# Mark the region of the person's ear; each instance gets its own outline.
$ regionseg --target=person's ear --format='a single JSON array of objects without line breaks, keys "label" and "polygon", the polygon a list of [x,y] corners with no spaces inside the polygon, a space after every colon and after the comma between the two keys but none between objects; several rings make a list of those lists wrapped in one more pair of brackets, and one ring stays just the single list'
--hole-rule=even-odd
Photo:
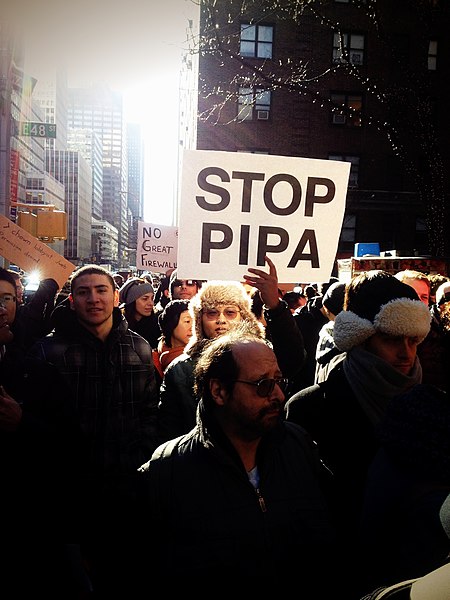
[{"label": "person's ear", "polygon": [[75,310],[74,306],[74,302],[72,293],[70,293],[68,297],[69,301],[69,305],[71,310]]},{"label": "person's ear", "polygon": [[114,307],[118,307],[119,305],[119,292],[116,288],[114,291]]},{"label": "person's ear", "polygon": [[209,385],[211,395],[214,401],[218,406],[222,406],[225,404],[228,397],[228,393],[225,389],[222,383],[219,379],[215,378],[210,380]]}]

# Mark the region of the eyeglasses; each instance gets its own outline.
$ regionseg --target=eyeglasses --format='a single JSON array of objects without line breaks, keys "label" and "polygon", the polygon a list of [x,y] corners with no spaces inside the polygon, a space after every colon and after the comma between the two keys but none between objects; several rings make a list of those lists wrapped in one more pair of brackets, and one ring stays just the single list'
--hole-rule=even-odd
[{"label": "eyeglasses", "polygon": [[263,378],[256,382],[249,381],[243,380],[235,380],[236,382],[243,383],[250,385],[256,386],[256,392],[258,396],[264,398],[270,395],[274,391],[275,384],[279,386],[284,394],[287,390],[289,382],[288,378]]},{"label": "eyeglasses", "polygon": [[175,280],[174,284],[174,287],[184,287],[182,286],[190,287],[195,286],[197,285],[195,281],[193,280]]},{"label": "eyeglasses", "polygon": [[222,311],[215,309],[203,309],[203,313],[209,321],[217,320],[222,313],[226,319],[231,320],[236,319],[241,310],[231,308],[227,308]]},{"label": "eyeglasses", "polygon": [[0,296],[0,304],[4,306],[11,303],[16,302],[16,298],[14,295],[10,294],[3,294],[1,295]]}]

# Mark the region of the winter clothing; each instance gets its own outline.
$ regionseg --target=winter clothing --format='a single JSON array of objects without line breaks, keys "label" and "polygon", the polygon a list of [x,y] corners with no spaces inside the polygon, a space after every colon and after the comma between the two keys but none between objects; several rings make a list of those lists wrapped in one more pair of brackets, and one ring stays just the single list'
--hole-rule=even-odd
[{"label": "winter clothing", "polygon": [[[175,282],[179,279],[177,269],[176,269],[171,273],[169,281],[169,293],[170,299],[173,299],[173,291],[175,284]],[[196,284],[197,290],[199,290],[202,286],[202,281],[198,280],[189,280]]]},{"label": "winter clothing", "polygon": [[[144,507],[146,517],[143,521],[152,539],[155,552],[147,560],[153,567],[153,576],[161,579],[165,585],[184,587],[199,582],[207,586],[220,582],[221,590],[244,589],[255,591],[279,582],[281,572],[284,584],[295,580],[306,597],[326,597],[322,586],[329,582],[328,577],[318,577],[318,571],[325,572],[334,560],[334,532],[321,488],[326,473],[318,460],[315,447],[308,435],[298,426],[282,422],[262,439],[257,460],[260,477],[259,489],[255,490],[236,451],[223,433],[210,410],[201,400],[198,406],[196,427],[187,434],[158,448],[151,460],[140,468],[145,498]],[[313,589],[317,595],[307,595]]]},{"label": "winter clothing", "polygon": [[80,529],[79,477],[82,457],[81,436],[73,406],[70,390],[56,369],[49,364],[25,358],[10,358],[8,350],[0,362],[0,383],[11,397],[20,404],[22,411],[20,423],[15,431],[4,429],[3,422],[0,428],[0,511],[3,516],[0,547],[2,556],[2,572],[0,591],[1,597],[29,598],[40,596],[53,600],[60,598],[75,600],[79,597],[79,583],[71,569],[66,540],[78,541]]},{"label": "winter clothing", "polygon": [[75,312],[68,305],[60,304],[53,313],[55,331],[38,341],[31,350],[32,355],[56,366],[72,391],[77,403],[76,408],[87,449],[88,463],[93,479],[110,503],[118,503],[120,496],[132,497],[135,470],[155,447],[156,414],[158,398],[150,346],[143,338],[128,329],[128,324],[117,307],[113,310],[113,327],[106,341],[102,342],[78,322]]},{"label": "winter clothing", "polygon": [[[361,344],[372,336],[377,331],[394,336],[400,336],[417,337],[420,342],[424,340],[430,329],[430,315],[427,306],[418,299],[410,299],[409,295],[395,297],[380,305],[378,310],[373,316],[369,313],[368,318],[348,309],[342,311],[336,316],[334,328],[334,340],[337,347],[343,351],[347,351],[356,346]],[[411,287],[396,280],[398,284],[415,292]],[[367,311],[361,311],[364,315]]]},{"label": "winter clothing", "polygon": [[237,306],[241,313],[241,319],[245,319],[254,322],[256,327],[259,327],[255,317],[251,310],[251,300],[244,287],[241,283],[234,281],[216,281],[212,280],[205,283],[196,296],[191,299],[190,308],[193,320],[193,336],[189,343],[189,347],[193,346],[199,341],[204,339],[204,335],[202,325],[202,309],[215,308],[216,306],[226,304],[232,304]]},{"label": "winter clothing", "polygon": [[345,357],[345,353],[342,352],[335,346],[333,333],[334,329],[334,320],[331,320],[324,324],[319,333],[319,339],[317,345],[315,358],[316,362],[315,383],[319,383],[323,381],[327,378],[330,368],[336,364],[335,357],[340,356],[341,360]]},{"label": "winter clothing", "polygon": [[170,347],[171,343],[171,337],[174,330],[177,326],[179,322],[180,316],[183,312],[187,311],[189,307],[189,300],[171,300],[166,306],[158,318],[158,323],[166,344]]},{"label": "winter clothing", "polygon": [[363,561],[360,571],[367,590],[398,581],[422,576],[445,563],[450,551],[450,541],[440,517],[441,508],[450,491],[450,399],[446,393],[431,385],[417,385],[408,392],[392,399],[387,408],[385,416],[376,430],[381,446],[369,468],[360,536],[361,542],[360,551]]},{"label": "winter clothing", "polygon": [[339,314],[343,308],[344,303],[345,287],[345,283],[341,282],[336,282],[329,286],[327,290],[324,294],[322,298],[322,305],[330,311],[334,315]]},{"label": "winter clothing", "polygon": [[445,282],[440,285],[436,291],[436,300],[435,302],[437,306],[441,306],[443,304],[447,302],[450,302],[450,282]]},{"label": "winter clothing", "polygon": [[170,348],[163,345],[162,350],[160,356],[160,361],[163,372],[164,372],[172,361],[179,356],[184,353],[184,347],[180,346]]},{"label": "winter clothing", "polygon": [[417,356],[408,376],[402,373],[386,361],[365,349],[364,342],[379,331],[396,336],[413,336],[423,340],[429,329],[429,314],[427,308],[418,298],[415,290],[388,273],[381,271],[371,271],[357,276],[346,286],[345,309],[338,314],[334,322],[333,336],[336,346],[347,354],[333,358],[327,379],[322,383],[303,389],[290,398],[285,407],[287,418],[305,427],[318,444],[321,456],[336,476],[337,492],[336,503],[342,518],[343,532],[351,538],[356,532],[361,506],[365,479],[368,467],[378,447],[374,429],[383,416],[390,400],[398,394],[406,392],[421,381],[421,367]]},{"label": "winter clothing", "polygon": [[430,331],[423,342],[418,347],[417,353],[421,363],[423,371],[423,383],[428,383],[436,386],[450,393],[450,330],[446,329],[441,319],[440,309],[436,303],[430,307],[431,325]]},{"label": "winter clothing", "polygon": [[158,322],[158,318],[154,311],[148,316],[143,316],[139,319],[136,319],[135,303],[137,299],[149,293],[154,294],[153,286],[147,281],[138,277],[128,278],[119,291],[120,308],[124,310],[124,314],[130,329],[145,338],[154,350],[157,348],[158,340],[161,334]]},{"label": "winter clothing", "polygon": [[292,383],[290,390],[292,394],[314,383],[316,366],[315,356],[321,328],[330,320],[322,313],[322,296],[316,296],[300,309],[294,313],[294,319],[303,338],[306,352],[306,359],[303,367],[297,374]]},{"label": "winter clothing", "polygon": [[[160,390],[160,399],[158,417],[159,441],[165,441],[186,433],[195,425],[196,408],[198,401],[193,392],[193,372],[200,353],[209,340],[204,335],[202,325],[202,309],[223,304],[236,304],[241,312],[241,318],[253,324],[255,334],[265,337],[264,327],[257,320],[250,306],[251,301],[242,284],[228,281],[207,281],[190,301],[189,309],[193,318],[193,334],[182,355],[172,361],[166,370]],[[274,309],[264,311],[267,323],[266,328],[281,370],[284,376],[290,377],[301,369],[304,358],[303,339],[293,320],[292,314],[284,301],[280,301],[279,305]]]},{"label": "winter clothing", "polygon": [[129,329],[143,337],[150,345],[155,350],[157,347],[161,332],[158,322],[158,316],[153,312],[148,316],[143,317],[138,320],[127,318]]},{"label": "winter clothing", "polygon": [[138,277],[134,277],[126,280],[126,282],[119,288],[119,294],[120,308],[132,303],[142,296],[150,293],[154,295],[154,289],[150,282]]}]

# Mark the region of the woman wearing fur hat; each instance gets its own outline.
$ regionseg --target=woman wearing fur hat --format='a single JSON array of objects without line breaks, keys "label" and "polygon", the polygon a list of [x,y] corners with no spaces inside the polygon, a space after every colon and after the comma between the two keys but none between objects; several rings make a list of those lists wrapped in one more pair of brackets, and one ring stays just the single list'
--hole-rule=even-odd
[{"label": "woman wearing fur hat", "polygon": [[119,298],[120,306],[131,330],[137,333],[143,337],[148,341],[152,348],[156,348],[161,333],[158,324],[157,317],[154,312],[154,288],[146,279],[138,277],[133,277],[126,280],[119,290]]},{"label": "woman wearing fur hat", "polygon": [[[160,391],[159,416],[159,436],[161,441],[172,439],[189,431],[195,426],[198,400],[193,391],[193,370],[202,350],[210,340],[218,337],[244,319],[253,325],[253,331],[262,337],[266,337],[266,330],[251,310],[251,300],[243,284],[235,281],[217,281],[204,282],[198,293],[190,300],[189,308],[193,325],[193,334],[182,355],[172,361],[165,372]],[[245,281],[251,286],[259,289],[264,302],[267,333],[284,376],[289,378],[302,368],[305,356],[303,339],[287,304],[279,298],[277,272],[272,260],[265,258],[270,270],[267,273],[259,269],[248,268],[250,274],[244,276]]]},{"label": "woman wearing fur hat", "polygon": [[416,354],[418,345],[426,336],[430,328],[430,313],[413,288],[403,283],[387,272],[375,270],[362,273],[354,277],[346,288],[343,310],[336,317],[334,324],[334,340],[337,347],[347,355],[332,369],[324,382],[303,389],[290,398],[286,405],[286,418],[303,426],[317,442],[322,459],[334,473],[337,497],[335,506],[346,538],[355,533],[359,518],[367,469],[378,447],[375,428],[383,416],[390,399],[407,391],[422,380],[421,366]]}]

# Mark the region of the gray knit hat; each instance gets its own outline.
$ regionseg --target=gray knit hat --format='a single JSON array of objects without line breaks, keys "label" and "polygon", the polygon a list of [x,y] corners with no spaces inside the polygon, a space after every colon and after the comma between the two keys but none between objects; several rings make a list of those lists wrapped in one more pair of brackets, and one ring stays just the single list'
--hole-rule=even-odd
[{"label": "gray knit hat", "polygon": [[146,280],[138,277],[134,277],[126,280],[126,282],[119,288],[119,296],[120,308],[122,308],[126,305],[130,304],[142,296],[149,293],[154,294],[154,287]]},{"label": "gray knit hat", "polygon": [[213,308],[217,307],[218,305],[231,304],[237,305],[241,313],[241,318],[254,322],[256,331],[261,335],[261,329],[259,323],[251,309],[251,300],[243,284],[236,281],[222,281],[210,280],[203,284],[199,291],[190,301],[189,310],[193,319],[193,334],[188,346],[191,346],[197,342],[205,339],[205,336],[202,325],[202,309]]}]

